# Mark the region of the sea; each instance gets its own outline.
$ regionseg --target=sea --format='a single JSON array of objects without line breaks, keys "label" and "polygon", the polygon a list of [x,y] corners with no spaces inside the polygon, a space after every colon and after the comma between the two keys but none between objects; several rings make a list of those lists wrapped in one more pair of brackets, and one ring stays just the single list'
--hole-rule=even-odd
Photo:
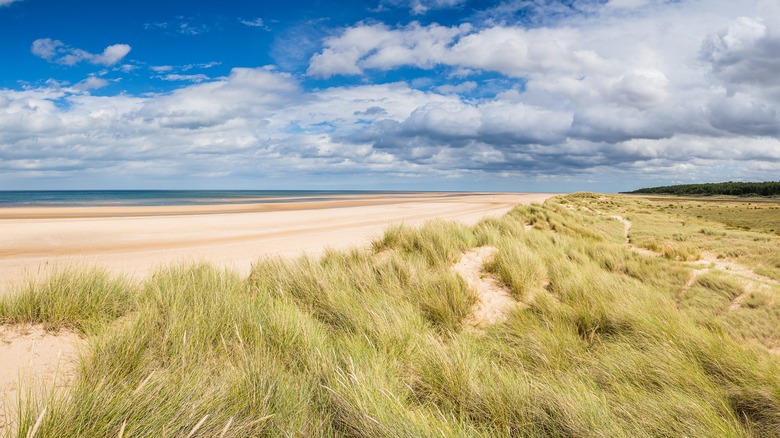
[{"label": "sea", "polygon": [[317,190],[78,190],[76,191],[0,191],[0,208],[7,207],[80,207],[103,206],[167,206],[221,204],[246,204],[292,202],[304,202],[314,200],[329,200],[348,195],[402,195],[416,192],[344,190],[327,191]]}]

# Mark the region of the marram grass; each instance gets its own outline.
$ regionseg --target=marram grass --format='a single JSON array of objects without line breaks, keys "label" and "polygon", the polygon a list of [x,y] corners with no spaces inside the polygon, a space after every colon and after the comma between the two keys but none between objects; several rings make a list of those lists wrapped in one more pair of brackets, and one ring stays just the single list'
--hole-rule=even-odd
[{"label": "marram grass", "polygon": [[[79,331],[89,341],[74,383],[68,390],[27,397],[6,435],[51,437],[160,436],[364,436],[417,437],[528,436],[668,436],[780,436],[780,360],[766,350],[780,343],[778,330],[762,328],[780,326],[776,286],[758,291],[735,313],[727,310],[734,297],[745,292],[729,274],[708,273],[697,277],[684,297],[678,296],[694,269],[683,261],[699,251],[721,251],[724,237],[754,251],[779,243],[774,235],[761,242],[703,219],[669,227],[669,213],[634,199],[577,193],[538,205],[518,207],[503,217],[486,219],[473,227],[438,221],[416,228],[392,227],[367,250],[331,251],[321,258],[259,259],[248,279],[203,264],[161,270],[139,285],[98,271],[62,271],[0,300],[0,320],[7,324],[26,322]],[[485,267],[529,306],[515,308],[505,321],[478,332],[463,326],[477,298],[450,268],[464,251],[486,244],[498,247],[496,258]],[[608,217],[618,214],[633,220],[631,240],[686,245],[686,252],[669,257],[649,257],[632,252],[625,241],[623,224]],[[764,260],[738,255],[736,259],[770,273],[775,269]]]}]

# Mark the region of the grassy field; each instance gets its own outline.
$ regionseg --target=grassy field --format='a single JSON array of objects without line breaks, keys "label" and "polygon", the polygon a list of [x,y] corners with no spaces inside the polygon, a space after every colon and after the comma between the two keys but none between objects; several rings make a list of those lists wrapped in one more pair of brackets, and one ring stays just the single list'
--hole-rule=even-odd
[{"label": "grassy field", "polygon": [[[96,271],[66,271],[0,299],[0,321],[5,324],[41,323],[53,330],[74,329],[89,341],[75,382],[66,392],[43,388],[23,402],[9,436],[27,436],[40,419],[35,436],[177,436],[465,436],[669,436],[780,436],[780,257],[780,238],[752,222],[742,225],[713,217],[732,207],[687,205],[688,201],[658,200],[584,193],[554,198],[543,205],[520,206],[501,218],[486,219],[472,227],[435,221],[420,228],[392,227],[368,249],[327,253],[323,258],[260,259],[248,279],[204,265],[162,269],[140,285]],[[512,297],[529,304],[512,310],[505,321],[477,331],[464,325],[478,297],[451,268],[464,252],[488,244],[498,249],[486,269],[510,289]],[[774,214],[758,222],[775,224],[780,210],[766,209]]]},{"label": "grassy field", "polygon": [[720,223],[731,229],[738,229],[749,230],[780,235],[780,199],[776,198],[686,198],[655,197],[653,198],[645,198],[649,203],[668,207],[670,203],[674,208],[679,209],[679,215],[692,217]]}]

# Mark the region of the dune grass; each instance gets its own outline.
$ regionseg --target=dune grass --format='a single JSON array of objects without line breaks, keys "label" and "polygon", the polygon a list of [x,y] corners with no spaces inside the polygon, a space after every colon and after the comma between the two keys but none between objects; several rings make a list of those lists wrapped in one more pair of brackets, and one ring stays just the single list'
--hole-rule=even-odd
[{"label": "dune grass", "polygon": [[[631,199],[590,194],[557,197],[543,205],[519,206],[503,217],[486,219],[472,227],[435,220],[419,228],[392,227],[368,249],[329,252],[320,258],[258,260],[248,279],[203,264],[162,269],[139,285],[96,271],[66,271],[0,300],[0,320],[6,323],[33,322],[80,331],[90,343],[73,387],[54,398],[40,397],[23,406],[11,435],[26,436],[41,418],[36,436],[127,436],[639,436],[778,436],[780,428],[780,360],[766,350],[776,334],[759,326],[777,323],[775,288],[745,298],[739,312],[727,311],[734,297],[747,291],[727,274],[701,274],[684,297],[678,297],[693,269],[678,257],[649,257],[634,253],[625,242],[623,224],[608,217],[618,213],[633,220],[631,239],[690,245],[690,252],[716,250],[722,236],[753,248],[774,245],[706,221],[660,228],[669,214]],[[513,296],[530,304],[512,311],[506,321],[477,332],[463,328],[477,297],[450,268],[468,249],[489,244],[499,249],[487,269],[509,287]]]},{"label": "dune grass", "polygon": [[103,325],[127,313],[134,305],[135,286],[123,278],[114,278],[104,270],[96,269],[60,269],[55,271],[43,282],[33,282],[0,300],[0,324],[43,324],[50,329],[68,328],[85,335],[92,334]]}]

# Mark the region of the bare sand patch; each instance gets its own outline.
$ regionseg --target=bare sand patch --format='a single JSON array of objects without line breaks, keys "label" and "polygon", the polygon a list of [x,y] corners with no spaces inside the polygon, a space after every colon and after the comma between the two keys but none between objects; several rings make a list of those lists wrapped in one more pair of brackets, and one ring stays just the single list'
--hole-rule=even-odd
[{"label": "bare sand patch", "polygon": [[716,254],[707,252],[703,252],[701,255],[701,260],[697,262],[697,264],[704,265],[709,265],[710,267],[735,276],[741,277],[748,280],[773,285],[780,285],[780,282],[771,278],[757,274],[747,267],[736,262],[720,259],[718,259]]},{"label": "bare sand patch", "polygon": [[46,331],[41,325],[2,325],[0,329],[0,392],[5,409],[0,410],[0,433],[11,423],[12,418],[3,418],[8,413],[13,413],[20,397],[24,397],[26,389],[39,389],[64,388],[70,385],[75,375],[78,361],[78,349],[84,342],[74,333],[62,330],[55,332]]},{"label": "bare sand patch", "polygon": [[478,328],[502,322],[506,319],[508,313],[514,308],[521,304],[512,298],[509,290],[492,275],[484,270],[484,264],[495,255],[497,248],[490,246],[482,246],[471,251],[464,253],[459,261],[452,267],[453,271],[462,277],[467,284],[477,294],[477,301],[472,308],[472,312],[466,323],[469,327]]}]

